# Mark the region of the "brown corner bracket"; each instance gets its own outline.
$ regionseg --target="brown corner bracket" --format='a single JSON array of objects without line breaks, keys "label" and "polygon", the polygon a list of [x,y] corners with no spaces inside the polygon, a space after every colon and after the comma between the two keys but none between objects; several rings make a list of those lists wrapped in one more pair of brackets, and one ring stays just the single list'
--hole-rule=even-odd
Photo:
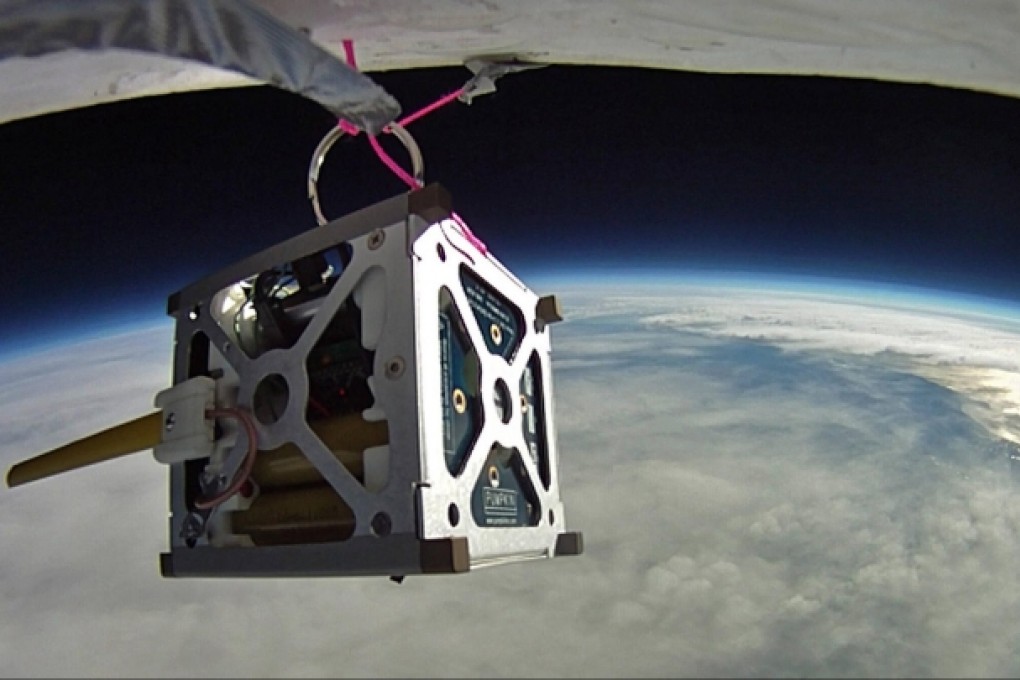
[{"label": "brown corner bracket", "polygon": [[574,556],[583,554],[584,549],[583,540],[583,534],[580,532],[566,532],[558,535],[555,547],[555,556]]},{"label": "brown corner bracket", "polygon": [[441,185],[436,182],[408,194],[408,214],[415,214],[432,223],[448,218],[452,213],[452,198],[449,192]]},{"label": "brown corner bracket", "polygon": [[454,537],[442,539],[429,539],[420,541],[421,570],[425,574],[452,573],[462,573],[470,570],[470,557],[467,537]]}]

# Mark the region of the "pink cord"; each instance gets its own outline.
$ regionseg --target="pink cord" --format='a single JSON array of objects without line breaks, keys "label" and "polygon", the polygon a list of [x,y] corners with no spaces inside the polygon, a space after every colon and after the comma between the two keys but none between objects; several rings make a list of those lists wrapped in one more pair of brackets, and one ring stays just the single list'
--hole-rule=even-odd
[{"label": "pink cord", "polygon": [[[385,151],[374,136],[368,136],[369,142],[380,161],[393,172],[396,176],[414,190],[420,188],[420,184],[391,157]],[[353,42],[351,39],[343,39],[342,43],[348,65],[357,71],[357,66]],[[360,132],[356,127],[345,121],[341,120],[338,124],[345,132],[354,136]],[[411,115],[416,118],[428,112],[420,112]],[[429,110],[436,108],[434,104]]]},{"label": "pink cord", "polygon": [[[464,93],[467,88],[461,87],[430,104],[398,121],[398,125],[405,127],[411,123],[456,99]],[[346,62],[352,69],[358,70],[353,40],[351,39],[342,39],[342,45],[344,50]],[[357,128],[343,120],[340,125],[344,130],[350,134],[357,134]],[[355,132],[348,130],[347,126],[353,128]]]},{"label": "pink cord", "polygon": [[376,137],[368,136],[369,142],[379,159],[399,178],[413,190],[421,189],[421,184],[407,172],[393,159],[387,154],[378,141]]},{"label": "pink cord", "polygon": [[[347,64],[353,69],[357,70],[357,66],[354,48],[353,40],[349,39],[343,39],[342,44],[345,54]],[[352,136],[356,136],[360,131],[355,125],[342,119],[338,121],[338,126],[346,133]]]},{"label": "pink cord", "polygon": [[407,116],[398,122],[401,127],[405,127],[420,118],[445,105],[456,99],[465,92],[465,88],[462,87],[457,90],[446,95],[431,104],[426,106],[414,113]]},{"label": "pink cord", "polygon": [[342,44],[345,54],[346,61],[349,66],[357,71],[358,67],[356,61],[353,40],[351,39],[343,39]]},{"label": "pink cord", "polygon": [[462,233],[467,240],[484,256],[488,256],[488,247],[476,236],[475,236],[464,220],[455,212],[451,212],[451,216],[457,223],[460,228]]},{"label": "pink cord", "polygon": [[[421,188],[422,184],[400,166],[393,158],[386,153],[375,136],[368,135],[369,142],[380,161],[413,190]],[[466,87],[461,87],[398,121],[399,126],[404,127],[445,105],[455,100],[465,92]],[[488,248],[479,238],[475,236],[464,220],[457,213],[451,213],[451,217],[457,222],[465,238],[484,256],[488,256]],[[356,70],[357,68],[353,39],[343,39],[342,43],[347,64]],[[338,124],[345,133],[355,136],[361,131],[355,126],[344,120],[340,120]]]}]

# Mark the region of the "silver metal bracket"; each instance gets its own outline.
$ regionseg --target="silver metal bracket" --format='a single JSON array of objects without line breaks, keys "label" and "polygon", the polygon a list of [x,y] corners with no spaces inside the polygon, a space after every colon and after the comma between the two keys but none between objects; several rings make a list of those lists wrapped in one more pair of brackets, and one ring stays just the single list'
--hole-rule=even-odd
[{"label": "silver metal bracket", "polygon": [[493,93],[496,91],[496,80],[507,74],[545,67],[547,64],[521,62],[513,55],[494,55],[485,57],[478,57],[467,60],[464,65],[475,74],[465,85],[463,93],[457,98],[465,104],[470,104],[475,97]]},{"label": "silver metal bracket", "polygon": [[[551,334],[536,322],[551,323],[557,311],[473,242],[442,187],[433,185],[375,204],[264,250],[186,287],[170,299],[167,310],[176,320],[174,379],[179,388],[158,401],[164,406],[182,401],[196,423],[214,390],[216,403],[251,413],[259,447],[245,485],[201,522],[196,515],[204,475],[210,471],[232,480],[247,439],[221,435],[211,455],[204,437],[194,453],[170,453],[170,549],[161,563],[167,576],[283,576],[447,573],[580,552],[579,537],[568,531],[560,492],[552,390]],[[227,457],[224,439],[235,442]]]}]

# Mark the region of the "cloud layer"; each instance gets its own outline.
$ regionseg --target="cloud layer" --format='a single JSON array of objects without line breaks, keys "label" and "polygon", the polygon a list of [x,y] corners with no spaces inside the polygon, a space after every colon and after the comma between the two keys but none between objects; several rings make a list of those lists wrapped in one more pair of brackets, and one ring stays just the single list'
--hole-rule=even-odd
[{"label": "cloud layer", "polygon": [[[802,340],[831,322],[793,303],[770,316],[793,340],[739,338],[740,315],[759,318],[746,296],[727,311],[679,291],[609,300],[598,290],[566,296],[570,322],[555,328],[557,416],[568,524],[586,533],[587,553],[581,557],[488,569],[461,576],[410,578],[400,587],[382,579],[258,581],[161,580],[155,558],[166,542],[165,470],[144,455],[0,494],[0,674],[7,675],[418,676],[937,675],[1018,675],[1020,624],[1020,508],[995,437],[963,409],[970,399],[923,375],[893,368],[883,342],[873,352]],[[79,348],[66,364],[54,356],[1,368],[0,413],[0,461],[5,463],[145,410],[167,379],[166,336],[141,334],[114,348]],[[952,333],[932,323],[943,356],[966,356],[963,367],[979,355],[979,326],[962,321]]]},{"label": "cloud layer", "polygon": [[968,413],[998,437],[1020,444],[1020,321],[962,309],[909,306],[900,301],[886,301],[875,295],[811,295],[772,291],[767,296],[753,290],[721,291],[702,288],[687,288],[680,309],[648,315],[641,322],[654,326],[660,325],[711,336],[753,339],[789,349],[841,352],[883,359],[890,368],[922,376],[966,396]]}]

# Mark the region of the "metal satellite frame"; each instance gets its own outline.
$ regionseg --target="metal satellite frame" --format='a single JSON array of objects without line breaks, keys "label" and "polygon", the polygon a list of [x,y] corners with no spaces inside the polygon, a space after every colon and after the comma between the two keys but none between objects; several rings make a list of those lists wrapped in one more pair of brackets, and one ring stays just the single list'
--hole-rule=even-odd
[{"label": "metal satellite frame", "polygon": [[[387,575],[399,581],[407,574],[463,572],[479,567],[583,552],[581,534],[567,531],[560,493],[553,406],[549,324],[562,319],[556,298],[537,296],[493,257],[452,209],[450,195],[438,184],[422,187],[328,222],[321,216],[315,184],[322,158],[338,135],[331,133],[316,152],[309,174],[310,197],[323,224],[191,284],[169,298],[168,313],[175,318],[173,385],[156,396],[156,412],[13,466],[7,477],[10,487],[149,447],[170,470],[170,550],[161,555],[161,572],[168,577],[310,576]],[[420,152],[402,129],[397,135],[412,154],[416,178],[421,176]]]},{"label": "metal satellite frame", "polygon": [[[290,239],[188,287],[171,298],[169,312],[177,319],[173,387],[156,399],[170,424],[154,455],[171,466],[171,551],[163,556],[163,573],[169,576],[338,575],[458,572],[482,565],[581,552],[580,535],[566,532],[559,490],[552,406],[549,324],[560,319],[554,298],[539,298],[490,256],[478,252],[451,211],[449,196],[440,185],[431,186],[387,200]],[[195,508],[197,498],[237,475],[249,450],[245,436],[225,431],[216,441],[200,438],[208,454],[195,459],[194,433],[207,427],[206,409],[234,400],[254,413],[260,452],[250,476],[254,483],[207,513]],[[242,289],[269,285],[285,290],[260,301]],[[285,286],[274,279],[286,270],[292,273]]]}]

